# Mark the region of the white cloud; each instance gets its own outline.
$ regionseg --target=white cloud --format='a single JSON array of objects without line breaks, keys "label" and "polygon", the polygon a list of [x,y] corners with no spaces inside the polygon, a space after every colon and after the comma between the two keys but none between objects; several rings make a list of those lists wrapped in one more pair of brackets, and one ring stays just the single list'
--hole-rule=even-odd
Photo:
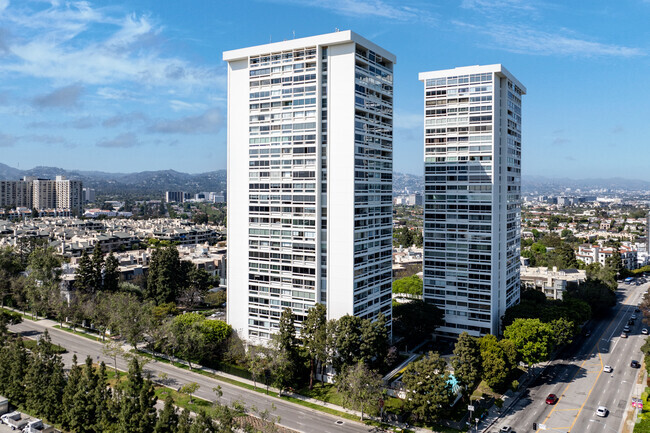
[{"label": "white cloud", "polygon": [[6,0],[0,0],[5,2],[6,9],[0,17],[0,25],[8,26],[15,37],[5,44],[12,52],[0,64],[0,73],[11,73],[68,82],[73,81],[85,84],[106,85],[130,81],[141,86],[159,86],[190,89],[198,87],[213,87],[225,83],[225,75],[213,68],[195,65],[182,58],[160,54],[162,41],[156,36],[163,30],[149,17],[132,14],[118,17],[107,9],[93,8],[89,2],[66,2],[62,4],[55,2],[47,9],[39,11],[7,7]]},{"label": "white cloud", "polygon": [[540,31],[523,25],[490,25],[483,27],[460,22],[454,22],[456,25],[477,31],[492,39],[492,47],[520,54],[549,55],[565,55],[583,57],[611,56],[616,57],[633,57],[646,55],[644,51],[638,48],[590,41],[575,36],[565,29],[555,32]]}]

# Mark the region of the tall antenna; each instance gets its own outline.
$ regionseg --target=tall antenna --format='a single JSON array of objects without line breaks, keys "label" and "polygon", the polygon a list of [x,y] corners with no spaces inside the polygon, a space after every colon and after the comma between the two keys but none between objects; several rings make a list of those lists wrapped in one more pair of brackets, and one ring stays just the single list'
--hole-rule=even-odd
[{"label": "tall antenna", "polygon": [[295,30],[292,31],[293,39],[295,39]]}]

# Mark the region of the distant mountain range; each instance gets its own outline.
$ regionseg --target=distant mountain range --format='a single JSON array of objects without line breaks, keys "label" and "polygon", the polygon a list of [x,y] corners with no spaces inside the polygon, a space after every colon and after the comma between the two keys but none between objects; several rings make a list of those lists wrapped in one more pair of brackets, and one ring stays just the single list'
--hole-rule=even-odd
[{"label": "distant mountain range", "polygon": [[628,179],[617,177],[605,179],[606,178],[582,179],[556,178],[549,178],[541,176],[522,176],[522,188],[526,191],[562,189],[570,188],[573,190],[579,189],[583,191],[601,189],[635,191],[643,191],[650,192],[650,182],[636,179]]},{"label": "distant mountain range", "polygon": [[67,170],[62,168],[41,166],[26,170],[20,170],[0,163],[0,180],[17,180],[25,176],[33,176],[43,178],[53,178],[58,175],[65,176],[70,179],[82,180],[84,187],[95,188],[98,194],[125,194],[161,195],[166,191],[182,191],[193,193],[204,191],[226,191],[226,170],[221,170],[196,174],[181,173],[173,170],[147,171],[135,173],[111,173],[96,171]]},{"label": "distant mountain range", "polygon": [[[226,169],[196,174],[181,173],[173,170],[147,171],[135,173],[112,173],[97,171],[68,170],[60,168],[39,166],[28,170],[22,170],[0,163],[0,180],[16,180],[26,176],[33,176],[43,178],[53,178],[59,174],[72,179],[81,179],[86,187],[95,188],[98,194],[127,194],[161,195],[166,191],[182,191],[193,193],[204,191],[214,191],[218,192],[226,190]],[[602,179],[585,179],[551,178],[539,176],[523,176],[522,186],[525,191],[539,191],[562,190],[566,188],[586,190],[603,189],[637,191],[650,191],[650,182],[620,178]],[[424,176],[395,172],[393,178],[393,189],[396,193],[424,191]]]}]

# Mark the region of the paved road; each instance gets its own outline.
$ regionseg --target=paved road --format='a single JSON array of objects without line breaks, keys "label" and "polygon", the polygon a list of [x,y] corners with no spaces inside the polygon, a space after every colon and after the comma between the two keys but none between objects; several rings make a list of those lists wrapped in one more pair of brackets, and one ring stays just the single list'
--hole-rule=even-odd
[{"label": "paved road", "polygon": [[[260,410],[268,409],[274,417],[280,417],[280,424],[291,429],[307,433],[315,432],[330,433],[355,432],[369,432],[372,428],[360,423],[333,416],[279,399],[242,388],[201,375],[177,368],[168,364],[153,361],[145,365],[145,370],[149,370],[153,376],[157,376],[161,373],[166,373],[172,387],[176,388],[186,383],[195,382],[200,385],[200,389],[195,393],[197,397],[212,401],[216,398],[213,388],[220,386],[223,393],[221,401],[225,403],[236,401],[242,402],[248,407],[255,407]],[[102,344],[61,330],[50,328],[38,322],[26,320],[18,325],[11,326],[9,330],[31,337],[37,337],[47,328],[50,333],[53,342],[67,348],[69,352],[63,356],[65,364],[69,367],[72,362],[72,356],[77,353],[78,363],[83,363],[89,354],[94,360],[104,361],[108,367],[113,367],[113,361],[102,354]],[[127,361],[119,358],[117,364],[118,369],[127,370]]]},{"label": "paved road", "polygon": [[[650,285],[635,286],[620,284],[618,294],[618,303],[608,318],[596,322],[589,337],[578,337],[583,339],[570,358],[555,360],[548,366],[504,419],[494,425],[490,430],[495,431],[504,425],[509,425],[517,432],[533,432],[533,423],[542,424],[549,430],[558,432],[591,433],[620,432],[626,410],[630,407],[633,388],[639,369],[629,367],[632,359],[642,361],[642,355],[639,349],[647,337],[641,334],[642,328],[649,326],[642,323],[639,313],[628,338],[621,338],[622,330]],[[608,417],[602,418],[595,415],[595,409],[602,404],[610,410]],[[552,393],[561,398],[556,405],[545,405],[546,396]],[[613,366],[613,372],[609,374],[602,371],[605,365]]]}]

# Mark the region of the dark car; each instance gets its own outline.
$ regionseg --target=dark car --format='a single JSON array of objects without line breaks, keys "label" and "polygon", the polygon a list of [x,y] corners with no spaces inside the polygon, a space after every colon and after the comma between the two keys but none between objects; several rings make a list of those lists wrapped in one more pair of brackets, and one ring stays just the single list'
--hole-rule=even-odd
[{"label": "dark car", "polygon": [[551,405],[555,404],[560,399],[554,394],[549,394],[545,400],[546,404]]},{"label": "dark car", "polygon": [[632,360],[630,364],[631,367],[634,368],[640,368],[640,363],[638,361],[634,360]]}]

